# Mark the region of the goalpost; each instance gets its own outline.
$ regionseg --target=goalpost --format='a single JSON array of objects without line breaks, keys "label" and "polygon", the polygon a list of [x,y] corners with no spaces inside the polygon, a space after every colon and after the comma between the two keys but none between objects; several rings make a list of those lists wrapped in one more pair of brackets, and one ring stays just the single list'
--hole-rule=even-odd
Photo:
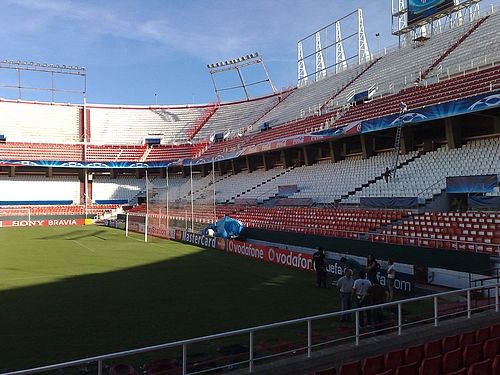
[{"label": "goalpost", "polygon": [[161,180],[155,181],[150,180],[146,170],[145,183],[145,192],[146,200],[145,211],[137,212],[129,212],[126,214],[125,233],[128,238],[130,232],[144,233],[144,241],[148,243],[148,237],[152,236],[164,238],[168,238],[169,222],[168,193],[168,176],[166,182]]},{"label": "goalpost", "polygon": [[17,221],[24,221],[31,222],[31,208],[0,208],[0,226],[3,226],[3,222],[6,221],[8,222],[16,220]]}]

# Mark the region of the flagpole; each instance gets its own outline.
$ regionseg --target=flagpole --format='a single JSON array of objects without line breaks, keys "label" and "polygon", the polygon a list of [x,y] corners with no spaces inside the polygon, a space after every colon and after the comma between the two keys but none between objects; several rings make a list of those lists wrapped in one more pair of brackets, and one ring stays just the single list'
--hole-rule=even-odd
[{"label": "flagpole", "polygon": [[145,172],[146,184],[146,208],[145,227],[144,233],[145,235],[145,242],[148,242],[147,234],[148,230],[147,231],[148,226],[149,208],[149,188],[148,173],[147,168]]},{"label": "flagpole", "polygon": [[215,159],[213,156],[212,161],[212,174],[213,192],[213,209],[214,221],[218,220],[217,219],[216,210],[216,198],[215,179]]},{"label": "flagpole", "polygon": [[190,163],[190,180],[191,198],[191,230],[194,234],[194,203],[193,184],[193,179],[192,160]]}]

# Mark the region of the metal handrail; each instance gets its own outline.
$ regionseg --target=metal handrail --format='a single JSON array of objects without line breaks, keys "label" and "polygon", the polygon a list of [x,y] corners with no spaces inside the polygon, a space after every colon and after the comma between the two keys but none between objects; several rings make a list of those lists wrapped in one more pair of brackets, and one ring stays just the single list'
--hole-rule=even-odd
[{"label": "metal handrail", "polygon": [[495,289],[495,311],[499,313],[499,305],[500,283],[486,286],[479,286],[457,290],[442,292],[431,295],[417,297],[375,305],[330,313],[321,314],[312,316],[273,323],[194,338],[140,348],[131,350],[123,351],[71,361],[1,374],[0,375],[16,375],[37,373],[97,362],[98,366],[98,374],[102,375],[102,361],[110,359],[119,358],[132,355],[175,347],[182,347],[183,351],[182,362],[182,373],[187,375],[187,345],[202,342],[223,338],[245,334],[249,334],[250,342],[249,360],[241,362],[249,364],[249,373],[253,372],[253,364],[256,359],[253,354],[253,340],[255,332],[302,323],[307,323],[307,348],[307,357],[310,358],[312,350],[312,332],[311,323],[317,320],[335,317],[347,314],[355,314],[355,339],[356,345],[359,345],[360,332],[359,319],[360,313],[374,309],[390,307],[396,306],[398,311],[398,335],[402,335],[402,327],[404,326],[402,318],[402,304],[410,303],[432,299],[434,307],[434,316],[423,320],[425,321],[433,320],[434,326],[438,325],[439,318],[446,317],[450,315],[439,316],[438,303],[438,298],[451,295],[466,293],[467,299],[467,317],[471,319],[471,312],[476,309],[471,307],[471,292],[482,290],[486,290]]}]

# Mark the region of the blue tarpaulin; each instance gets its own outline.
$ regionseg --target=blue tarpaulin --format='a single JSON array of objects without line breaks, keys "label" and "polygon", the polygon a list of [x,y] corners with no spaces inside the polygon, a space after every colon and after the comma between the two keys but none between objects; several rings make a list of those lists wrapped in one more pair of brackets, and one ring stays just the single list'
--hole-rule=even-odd
[{"label": "blue tarpaulin", "polygon": [[203,230],[203,234],[208,235],[209,229],[211,229],[215,232],[215,236],[225,238],[237,237],[241,232],[244,226],[240,221],[227,216],[225,216],[215,223],[209,226]]}]

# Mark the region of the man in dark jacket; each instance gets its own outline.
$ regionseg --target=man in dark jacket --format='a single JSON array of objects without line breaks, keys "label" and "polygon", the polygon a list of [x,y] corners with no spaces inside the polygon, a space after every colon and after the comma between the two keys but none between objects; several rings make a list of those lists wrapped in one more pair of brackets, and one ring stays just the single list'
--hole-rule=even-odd
[{"label": "man in dark jacket", "polygon": [[316,277],[317,286],[321,288],[321,287],[326,288],[326,274],[327,276],[326,267],[326,260],[323,247],[319,247],[317,251],[313,254],[313,260],[317,278]]}]

